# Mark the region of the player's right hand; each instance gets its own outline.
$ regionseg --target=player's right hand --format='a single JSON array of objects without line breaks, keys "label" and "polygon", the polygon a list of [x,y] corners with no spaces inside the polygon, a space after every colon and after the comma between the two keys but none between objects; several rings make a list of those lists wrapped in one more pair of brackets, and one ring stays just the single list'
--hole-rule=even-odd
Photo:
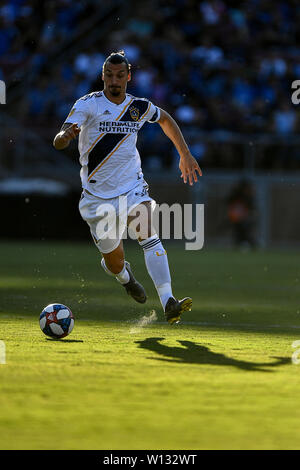
[{"label": "player's right hand", "polygon": [[77,137],[80,132],[80,128],[79,128],[77,123],[74,123],[64,130],[61,136],[64,140],[68,141],[72,140]]}]

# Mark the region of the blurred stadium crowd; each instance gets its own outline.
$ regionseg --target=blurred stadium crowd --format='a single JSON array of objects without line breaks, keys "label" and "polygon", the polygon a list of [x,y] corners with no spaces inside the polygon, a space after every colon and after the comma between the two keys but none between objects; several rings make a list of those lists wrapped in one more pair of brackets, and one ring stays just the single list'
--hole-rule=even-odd
[{"label": "blurred stadium crowd", "polygon": [[[103,88],[100,78],[101,68],[105,57],[114,50],[124,49],[132,65],[132,80],[127,91],[134,95],[147,97],[173,115],[191,141],[192,151],[201,163],[216,167],[232,167],[235,154],[233,150],[220,152],[199,137],[199,131],[226,136],[235,133],[250,135],[269,133],[289,139],[299,132],[300,121],[298,108],[291,103],[291,83],[300,77],[300,5],[298,1],[249,0],[242,2],[215,0],[157,0],[141,2],[128,2],[127,14],[119,17],[117,13],[112,14],[110,34],[101,31],[101,14],[105,14],[104,2],[93,1],[49,0],[42,2],[35,0],[0,0],[0,77],[14,90],[14,83],[18,88],[24,78],[23,91],[13,109],[19,120],[39,129],[52,127],[54,134],[61,125],[75,100],[86,93]],[[164,155],[164,165],[171,166],[177,159],[168,140],[163,137],[159,126],[145,126],[140,138],[144,156],[150,167],[160,167]],[[94,40],[87,43],[77,32],[97,17],[100,22],[91,24]],[[280,154],[277,163],[271,146],[270,157],[263,163],[269,168],[276,164],[285,166]],[[291,167],[300,167],[299,152],[294,149]],[[63,55],[64,47],[73,40],[71,52]],[[119,8],[121,1],[110,0],[109,5]]]}]

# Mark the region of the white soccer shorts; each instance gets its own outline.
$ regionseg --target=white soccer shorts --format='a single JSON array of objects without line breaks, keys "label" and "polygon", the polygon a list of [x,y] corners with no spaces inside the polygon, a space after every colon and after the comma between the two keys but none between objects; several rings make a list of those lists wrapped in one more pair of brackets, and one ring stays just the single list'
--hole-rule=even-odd
[{"label": "white soccer shorts", "polygon": [[81,216],[88,224],[94,241],[97,247],[101,253],[110,253],[118,247],[126,229],[128,215],[136,206],[145,201],[150,201],[153,209],[155,206],[155,201],[149,196],[147,183],[142,179],[140,184],[128,192],[120,196],[108,199],[104,199],[93,195],[83,190],[79,205],[79,209]]}]

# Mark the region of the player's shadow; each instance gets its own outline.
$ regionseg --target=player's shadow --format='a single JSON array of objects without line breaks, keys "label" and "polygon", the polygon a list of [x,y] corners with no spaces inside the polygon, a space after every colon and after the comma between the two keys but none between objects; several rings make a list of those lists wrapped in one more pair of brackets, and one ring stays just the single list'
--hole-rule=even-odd
[{"label": "player's shadow", "polygon": [[271,363],[267,362],[259,363],[240,360],[230,358],[223,354],[211,351],[208,347],[197,344],[191,341],[186,341],[178,340],[182,347],[167,346],[160,342],[165,339],[153,337],[140,341],[136,341],[139,347],[153,352],[163,357],[157,357],[154,359],[173,363],[198,364],[202,364],[222,366],[233,366],[243,370],[254,371],[271,372],[271,368],[283,365],[291,362],[290,358],[276,357],[272,357],[277,360]]}]

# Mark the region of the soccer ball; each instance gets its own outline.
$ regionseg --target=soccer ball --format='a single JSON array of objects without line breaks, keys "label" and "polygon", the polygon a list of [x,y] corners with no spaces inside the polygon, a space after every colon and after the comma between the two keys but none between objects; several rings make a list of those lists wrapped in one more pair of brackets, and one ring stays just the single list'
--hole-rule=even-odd
[{"label": "soccer ball", "polygon": [[71,311],[67,306],[60,304],[50,304],[44,308],[41,314],[39,319],[40,327],[44,334],[53,338],[62,338],[70,334],[73,329],[74,325],[74,317]]}]

